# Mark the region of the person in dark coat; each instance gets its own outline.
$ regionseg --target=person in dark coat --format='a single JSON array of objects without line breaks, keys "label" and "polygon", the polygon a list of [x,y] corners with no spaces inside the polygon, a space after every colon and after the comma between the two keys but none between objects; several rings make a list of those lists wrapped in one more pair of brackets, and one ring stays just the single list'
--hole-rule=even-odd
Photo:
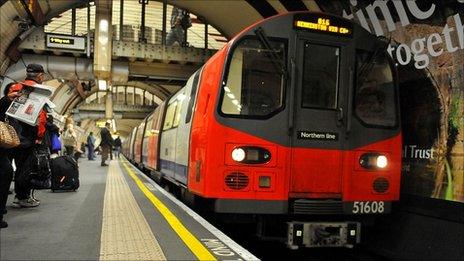
[{"label": "person in dark coat", "polygon": [[122,143],[120,137],[118,136],[114,141],[114,146],[116,151],[116,155],[119,159],[120,157],[120,155]]},{"label": "person in dark coat", "polygon": [[101,166],[107,166],[106,161],[108,158],[110,151],[111,147],[112,147],[114,142],[110,132],[110,123],[106,122],[105,126],[101,131],[100,136],[101,134],[101,139],[100,146],[102,150],[102,153]]},{"label": "person in dark coat", "polygon": [[[14,149],[14,158],[17,169],[16,170],[14,179],[15,181],[15,190],[16,196],[13,202],[13,207],[22,208],[36,207],[40,205],[40,201],[31,195],[31,184],[29,179],[29,175],[31,170],[34,155],[33,152],[35,148],[41,146],[46,130],[47,112],[43,107],[40,113],[39,113],[37,126],[32,126],[18,121],[20,127],[19,134],[21,143],[19,147]],[[21,92],[25,85],[33,87],[36,84],[41,84],[43,81],[45,76],[43,67],[38,64],[29,64],[26,68],[26,80],[21,83],[17,83],[11,86],[7,96],[14,95]]]},{"label": "person in dark coat", "polygon": [[172,10],[171,17],[171,29],[166,38],[166,45],[168,46],[172,45],[176,42],[181,46],[188,46],[185,38],[186,34],[186,30],[191,26],[191,22],[189,14],[184,10],[175,6],[174,6]]},{"label": "person in dark coat", "polygon": [[94,136],[93,137],[93,132],[90,132],[87,138],[88,156],[88,160],[95,160],[95,142],[96,140]]},{"label": "person in dark coat", "polygon": [[60,136],[60,130],[58,126],[54,124],[53,120],[54,120],[52,115],[48,115],[46,126],[46,132],[42,142],[43,145],[49,148],[51,154],[56,154],[62,149],[54,149],[52,146],[52,136],[55,135],[58,137]]},{"label": "person in dark coat", "polygon": [[[0,212],[0,228],[6,228],[9,224],[4,220],[4,216],[7,212],[6,205],[9,190],[13,176],[13,171],[11,159],[12,157],[12,149],[0,148]],[[17,97],[17,94],[8,95],[9,90],[13,83],[5,86],[4,95],[0,100],[0,121],[5,122],[6,116],[5,114],[11,103],[14,98]],[[13,127],[18,126],[15,119],[8,119],[9,124],[13,126]],[[15,128],[17,132],[19,131]]]}]

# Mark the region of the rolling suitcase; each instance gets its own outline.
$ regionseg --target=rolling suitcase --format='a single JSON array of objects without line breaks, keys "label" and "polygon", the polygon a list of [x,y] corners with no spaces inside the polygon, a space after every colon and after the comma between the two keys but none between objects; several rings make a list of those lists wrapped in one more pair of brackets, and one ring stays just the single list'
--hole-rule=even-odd
[{"label": "rolling suitcase", "polygon": [[69,190],[76,191],[79,187],[79,172],[77,163],[73,157],[68,155],[52,158],[51,161],[51,188],[52,192],[64,190]]}]

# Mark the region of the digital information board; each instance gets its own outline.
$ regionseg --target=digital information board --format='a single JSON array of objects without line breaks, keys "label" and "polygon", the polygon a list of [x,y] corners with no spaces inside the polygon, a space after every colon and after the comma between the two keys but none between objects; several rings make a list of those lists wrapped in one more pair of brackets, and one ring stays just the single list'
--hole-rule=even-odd
[{"label": "digital information board", "polygon": [[86,38],[84,37],[68,36],[64,35],[48,34],[46,36],[46,47],[49,48],[66,50],[81,51],[85,51],[86,45]]},{"label": "digital information board", "polygon": [[314,14],[295,14],[294,19],[294,28],[300,30],[305,30],[317,33],[330,34],[330,35],[348,37],[352,37],[353,33],[353,26],[351,22],[337,17],[321,14]]}]

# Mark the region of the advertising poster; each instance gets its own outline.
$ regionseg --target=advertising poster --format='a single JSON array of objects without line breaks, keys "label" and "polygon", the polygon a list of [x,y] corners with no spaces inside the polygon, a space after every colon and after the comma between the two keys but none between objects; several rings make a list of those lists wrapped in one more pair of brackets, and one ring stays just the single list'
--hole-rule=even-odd
[{"label": "advertising poster", "polygon": [[424,197],[455,201],[464,203],[464,31],[464,0],[424,1],[378,0],[374,1],[339,0],[341,1],[317,1],[324,11],[333,13],[356,21],[369,31],[381,37],[391,40],[387,50],[397,65],[400,90],[400,97],[403,134],[403,156],[402,193]]}]

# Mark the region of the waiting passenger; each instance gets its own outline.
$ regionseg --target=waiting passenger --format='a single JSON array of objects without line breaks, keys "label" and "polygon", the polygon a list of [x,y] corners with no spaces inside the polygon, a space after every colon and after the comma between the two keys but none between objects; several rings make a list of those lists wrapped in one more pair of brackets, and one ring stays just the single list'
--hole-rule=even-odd
[{"label": "waiting passenger", "polygon": [[166,41],[166,45],[170,46],[176,42],[183,47],[188,45],[185,38],[185,33],[188,28],[192,26],[189,14],[184,10],[177,7],[173,7],[171,15],[171,19],[170,21],[171,25],[171,29],[167,36]]},{"label": "waiting passenger", "polygon": [[91,161],[95,160],[95,143],[96,139],[93,135],[93,132],[90,132],[87,138],[88,156],[88,160],[92,160]]},{"label": "waiting passenger", "polygon": [[[13,202],[13,207],[23,208],[39,206],[40,202],[39,200],[31,196],[31,184],[29,178],[29,174],[31,171],[34,154],[34,150],[40,147],[43,147],[42,142],[45,134],[46,128],[47,114],[46,110],[42,108],[41,112],[39,113],[37,126],[32,126],[22,122],[18,121],[18,123],[20,130],[18,134],[20,137],[21,142],[19,147],[14,149],[14,159],[17,168],[15,174],[15,188],[16,196]],[[41,84],[43,81],[45,76],[43,67],[38,64],[29,64],[26,69],[26,79],[23,83],[19,83],[12,85],[8,92],[8,96],[13,97],[17,96],[21,92],[25,85],[32,86],[32,87],[36,84]]]},{"label": "waiting passenger", "polygon": [[100,136],[101,134],[101,140],[100,145],[102,152],[101,166],[108,166],[108,164],[106,164],[106,159],[107,161],[112,146],[114,142],[110,132],[110,122],[106,122],[105,126],[101,131]]},{"label": "waiting passenger", "polygon": [[[6,208],[6,204],[13,175],[13,171],[12,164],[11,160],[13,151],[10,149],[2,148],[0,147],[0,205],[0,228],[6,228],[8,225],[6,221],[4,220],[4,216],[7,212]],[[4,96],[0,100],[0,121],[5,122],[5,114],[11,103],[17,94],[8,95],[9,89],[13,84],[13,82],[5,87]],[[17,123],[15,119],[9,119],[9,123],[12,127],[18,127]],[[14,121],[17,124],[13,124]],[[16,128],[17,133],[18,129]]]},{"label": "waiting passenger", "polygon": [[60,130],[58,126],[53,123],[53,119],[54,120],[52,115],[48,115],[46,126],[46,131],[47,129],[44,139],[44,145],[48,146],[49,149],[51,154],[58,154],[61,149]]},{"label": "waiting passenger", "polygon": [[118,135],[114,142],[115,152],[116,150],[116,155],[119,159],[120,157],[120,155],[122,143],[120,138]]},{"label": "waiting passenger", "polygon": [[75,152],[77,144],[77,135],[75,131],[74,130],[74,123],[72,119],[73,118],[67,118],[65,128],[63,131],[62,136],[63,146],[64,144],[66,155],[68,155],[74,157]]}]

